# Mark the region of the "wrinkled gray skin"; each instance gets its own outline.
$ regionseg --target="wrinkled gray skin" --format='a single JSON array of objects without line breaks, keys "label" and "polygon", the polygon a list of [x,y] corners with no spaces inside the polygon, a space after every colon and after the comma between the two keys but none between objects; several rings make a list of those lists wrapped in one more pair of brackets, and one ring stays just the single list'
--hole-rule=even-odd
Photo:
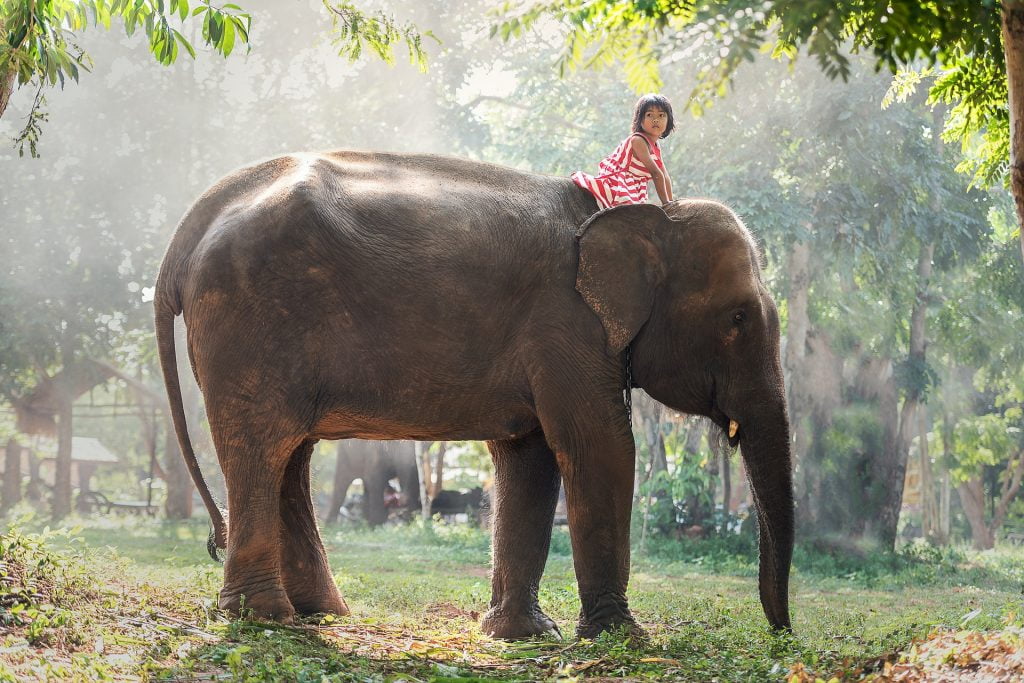
[{"label": "wrinkled gray skin", "polygon": [[340,508],[344,504],[349,487],[357,479],[362,481],[364,491],[362,509],[365,520],[372,526],[383,524],[388,519],[388,511],[385,506],[384,495],[386,486],[390,480],[397,478],[401,492],[402,509],[417,513],[421,509],[419,489],[419,475],[413,443],[406,441],[370,441],[354,439],[339,441],[333,491],[326,515],[326,522],[336,522]]},{"label": "wrinkled gray skin", "polygon": [[[775,628],[789,628],[788,579],[793,539],[793,513],[788,423],[779,358],[779,323],[776,308],[761,279],[757,248],[731,210],[713,201],[678,201],[663,209],[650,205],[625,206],[597,213],[593,198],[568,180],[446,157],[342,152],[286,156],[241,169],[220,181],[197,201],[180,224],[164,259],[156,287],[156,326],[162,364],[183,451],[228,552],[219,606],[236,612],[243,602],[258,615],[289,622],[297,612],[348,612],[325,558],[309,497],[309,456],[317,439],[487,440],[495,466],[492,599],[481,628],[499,638],[527,637],[555,628],[536,600],[548,549],[560,476],[564,483],[581,607],[577,633],[588,638],[620,624],[639,631],[628,608],[629,529],[635,453],[623,400],[625,349],[631,345],[634,383],[679,412],[706,415],[724,430],[733,419],[757,507],[761,535],[760,596],[768,620]],[[229,492],[227,529],[202,482],[186,433],[174,361],[173,316],[184,313],[190,355]]]}]

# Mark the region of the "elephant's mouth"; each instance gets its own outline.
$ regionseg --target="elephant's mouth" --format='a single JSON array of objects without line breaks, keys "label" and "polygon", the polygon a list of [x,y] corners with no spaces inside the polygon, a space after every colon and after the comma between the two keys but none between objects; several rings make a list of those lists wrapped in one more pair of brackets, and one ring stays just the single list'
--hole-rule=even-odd
[{"label": "elephant's mouth", "polygon": [[713,422],[722,430],[722,435],[727,441],[730,448],[737,448],[743,435],[742,427],[739,422],[731,418],[724,413],[716,409],[716,415],[712,417]]},{"label": "elephant's mouth", "polygon": [[730,447],[735,448],[739,445],[741,439],[742,429],[740,424],[734,420],[729,419],[726,432]]},{"label": "elephant's mouth", "polygon": [[711,420],[722,430],[723,434],[727,439],[728,443],[731,448],[737,448],[743,436],[742,425],[715,406],[712,411]]}]

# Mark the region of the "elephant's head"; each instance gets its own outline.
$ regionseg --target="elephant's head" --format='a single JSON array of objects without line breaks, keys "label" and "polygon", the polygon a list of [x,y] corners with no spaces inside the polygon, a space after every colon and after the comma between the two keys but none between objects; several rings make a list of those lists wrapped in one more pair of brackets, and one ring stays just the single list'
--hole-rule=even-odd
[{"label": "elephant's head", "polygon": [[630,346],[634,383],[663,404],[685,413],[705,415],[729,435],[730,444],[741,448],[757,509],[760,533],[760,597],[769,622],[776,628],[789,628],[788,579],[793,543],[793,506],[789,426],[779,352],[780,333],[777,309],[762,281],[758,253],[752,238],[735,213],[717,202],[685,199],[662,208],[646,204],[617,207],[597,213],[578,229],[580,251],[576,288],[600,319],[606,334],[607,352],[616,357]]}]

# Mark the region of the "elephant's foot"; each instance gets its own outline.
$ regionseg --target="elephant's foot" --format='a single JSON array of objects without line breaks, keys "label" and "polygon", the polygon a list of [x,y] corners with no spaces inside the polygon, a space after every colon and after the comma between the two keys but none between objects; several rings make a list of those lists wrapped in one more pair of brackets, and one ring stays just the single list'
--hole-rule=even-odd
[{"label": "elephant's foot", "polygon": [[605,595],[592,599],[582,599],[583,605],[577,627],[577,637],[591,639],[595,638],[603,632],[621,629],[625,629],[630,638],[642,640],[647,638],[646,632],[637,624],[628,608],[625,598],[609,595]]},{"label": "elephant's foot", "polygon": [[279,622],[283,624],[292,624],[294,620],[295,610],[283,588],[279,584],[266,588],[255,586],[236,588],[230,588],[226,586],[220,590],[218,607],[234,617],[251,615],[255,618]]},{"label": "elephant's foot", "polygon": [[339,616],[347,616],[350,611],[343,597],[333,581],[327,580],[317,585],[306,585],[298,589],[288,587],[287,595],[296,612],[303,615],[322,614],[333,614]]},{"label": "elephant's foot", "polygon": [[525,611],[512,611],[506,608],[498,606],[492,607],[484,616],[481,623],[481,628],[484,633],[492,637],[509,640],[528,638],[545,635],[554,635],[561,639],[561,633],[554,621],[541,611],[539,607],[535,605]]},{"label": "elephant's foot", "polygon": [[627,619],[605,622],[594,622],[581,617],[578,623],[577,630],[577,638],[593,639],[604,632],[616,630],[624,628],[630,639],[643,641],[647,639],[647,633],[630,617]]},{"label": "elephant's foot", "polygon": [[290,547],[286,546],[281,555],[282,566],[281,568],[282,580],[288,598],[298,613],[304,615],[321,614],[348,615],[350,611],[335,583],[321,545],[317,543],[308,547],[296,545]]}]

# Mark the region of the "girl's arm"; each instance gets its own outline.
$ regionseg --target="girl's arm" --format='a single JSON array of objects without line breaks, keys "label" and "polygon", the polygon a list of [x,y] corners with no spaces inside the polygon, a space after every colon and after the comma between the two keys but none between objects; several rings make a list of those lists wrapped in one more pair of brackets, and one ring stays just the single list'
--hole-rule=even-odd
[{"label": "girl's arm", "polygon": [[674,197],[672,185],[670,177],[666,170],[664,174],[666,184],[668,193],[669,201],[674,201]]},{"label": "girl's arm", "polygon": [[657,193],[663,204],[672,200],[671,187],[668,176],[655,162],[651,156],[646,141],[638,135],[633,137],[631,143],[631,147],[634,154],[651,174]]}]

